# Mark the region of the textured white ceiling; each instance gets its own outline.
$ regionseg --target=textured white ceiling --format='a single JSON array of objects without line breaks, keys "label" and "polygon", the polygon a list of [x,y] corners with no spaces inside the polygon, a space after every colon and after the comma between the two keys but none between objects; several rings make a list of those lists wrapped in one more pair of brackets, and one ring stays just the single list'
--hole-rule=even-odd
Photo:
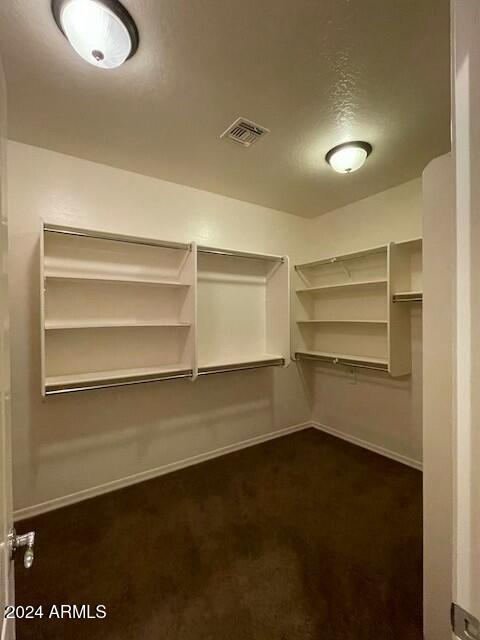
[{"label": "textured white ceiling", "polygon": [[[429,161],[449,149],[449,0],[198,0],[123,0],[139,26],[140,44],[137,54],[118,70],[104,71],[87,64],[74,53],[54,23],[49,0],[3,0],[0,4],[0,48],[6,69],[9,112],[9,135],[13,139],[309,217],[359,199],[418,176]],[[366,139],[375,149],[364,168],[353,175],[336,175],[323,161],[328,148],[350,139]],[[239,115],[266,126],[272,132],[248,150],[218,136]]]}]

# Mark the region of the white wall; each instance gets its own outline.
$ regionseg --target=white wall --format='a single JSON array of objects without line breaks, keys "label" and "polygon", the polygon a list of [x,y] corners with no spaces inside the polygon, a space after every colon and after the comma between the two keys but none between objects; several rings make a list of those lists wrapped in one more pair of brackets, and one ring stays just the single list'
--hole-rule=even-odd
[{"label": "white wall", "polygon": [[[422,324],[421,307],[412,305],[411,317],[412,327],[412,375],[404,378],[391,378],[381,373],[356,371],[353,375],[346,370],[316,365],[310,362],[302,365],[308,381],[314,421],[325,427],[375,448],[393,453],[396,458],[418,465],[422,457]],[[310,254],[309,259],[321,258],[383,244],[422,236],[422,179],[417,179],[318,217],[312,223]]]},{"label": "white wall", "polygon": [[269,369],[206,377],[195,382],[175,381],[52,397],[42,401],[40,396],[39,323],[39,237],[41,220],[68,225],[185,242],[195,240],[203,244],[270,253],[289,254],[293,260],[302,259],[309,226],[308,220],[246,203],[25,145],[11,142],[8,149],[9,204],[10,214],[13,423],[15,509],[20,510],[45,503],[40,510],[59,505],[55,500],[161,467],[309,420],[310,413],[303,386],[294,365],[285,370]]},{"label": "white wall", "polygon": [[444,155],[430,163],[425,170],[423,179],[424,193],[424,266],[423,271],[425,296],[423,313],[424,331],[424,405],[423,409],[424,475],[423,509],[424,521],[424,640],[448,640],[451,636],[449,613],[452,596],[452,576],[453,510],[452,506],[453,466],[452,448],[453,442],[452,418],[454,403],[453,381],[454,357],[455,243],[456,239],[454,165],[451,155]]}]

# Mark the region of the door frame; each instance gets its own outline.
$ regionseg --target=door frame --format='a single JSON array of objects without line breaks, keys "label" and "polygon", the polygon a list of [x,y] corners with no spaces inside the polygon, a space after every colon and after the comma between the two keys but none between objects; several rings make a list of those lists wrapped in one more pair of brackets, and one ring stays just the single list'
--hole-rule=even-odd
[{"label": "door frame", "polygon": [[452,492],[453,498],[453,580],[452,585],[453,601],[480,621],[480,482],[475,469],[480,453],[480,400],[478,392],[480,381],[480,136],[480,2],[476,0],[452,0],[452,112],[453,152],[455,164],[456,206],[456,293],[454,313],[455,328],[454,403],[453,428],[453,456],[454,472]]},{"label": "door frame", "polygon": [[6,85],[2,62],[0,58],[0,482],[1,486],[0,495],[0,576],[1,584],[0,599],[1,614],[0,631],[1,640],[13,640],[15,636],[15,620],[4,618],[4,607],[9,604],[14,604],[14,564],[11,560],[10,533],[13,527],[12,498],[11,396],[10,379],[9,308],[8,285],[8,218],[6,188],[7,178],[6,174],[7,128]]}]

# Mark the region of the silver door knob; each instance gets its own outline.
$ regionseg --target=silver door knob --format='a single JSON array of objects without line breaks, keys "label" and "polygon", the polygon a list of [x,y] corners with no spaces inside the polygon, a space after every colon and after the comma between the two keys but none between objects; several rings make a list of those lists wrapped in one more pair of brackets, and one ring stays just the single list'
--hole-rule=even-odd
[{"label": "silver door knob", "polygon": [[27,569],[31,568],[32,565],[34,560],[34,553],[33,548],[29,547],[28,547],[25,552],[24,557],[24,567]]},{"label": "silver door knob", "polygon": [[24,557],[24,567],[27,569],[31,568],[34,560],[34,552],[35,532],[31,531],[25,534],[17,535],[15,530],[13,527],[9,535],[9,544],[12,558],[19,547],[26,547]]}]

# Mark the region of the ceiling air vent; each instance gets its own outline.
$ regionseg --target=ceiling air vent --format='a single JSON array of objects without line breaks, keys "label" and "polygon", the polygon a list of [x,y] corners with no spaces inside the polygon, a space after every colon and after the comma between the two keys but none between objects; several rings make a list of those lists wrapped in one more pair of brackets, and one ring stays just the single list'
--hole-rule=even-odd
[{"label": "ceiling air vent", "polygon": [[255,143],[258,139],[269,133],[268,129],[252,122],[244,118],[241,117],[236,120],[222,133],[220,137],[226,137],[246,147],[248,147]]}]

